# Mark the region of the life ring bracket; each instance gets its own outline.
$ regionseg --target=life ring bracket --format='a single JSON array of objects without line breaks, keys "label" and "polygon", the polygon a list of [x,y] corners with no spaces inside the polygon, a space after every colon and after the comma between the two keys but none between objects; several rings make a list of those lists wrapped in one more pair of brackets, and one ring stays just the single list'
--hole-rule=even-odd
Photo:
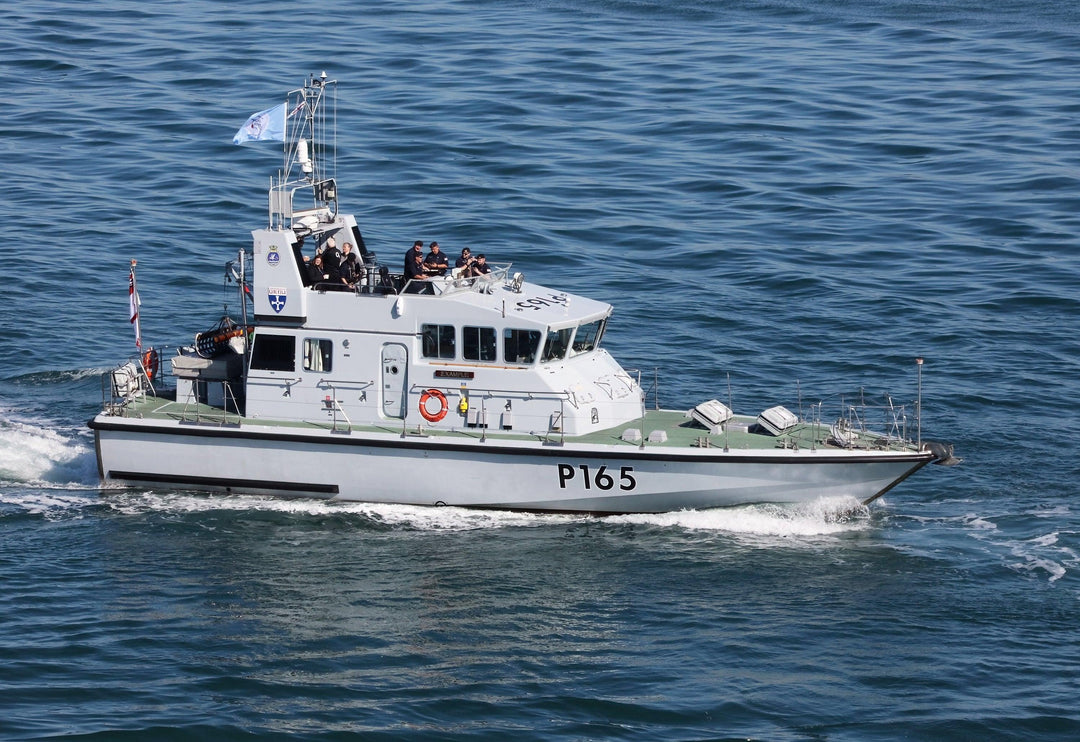
[{"label": "life ring bracket", "polygon": [[[421,395],[418,406],[421,416],[429,422],[434,423],[441,421],[446,415],[448,411],[448,403],[444,393],[436,389],[427,389]],[[439,409],[435,412],[431,412],[428,407],[428,402],[434,399],[439,403]]]}]

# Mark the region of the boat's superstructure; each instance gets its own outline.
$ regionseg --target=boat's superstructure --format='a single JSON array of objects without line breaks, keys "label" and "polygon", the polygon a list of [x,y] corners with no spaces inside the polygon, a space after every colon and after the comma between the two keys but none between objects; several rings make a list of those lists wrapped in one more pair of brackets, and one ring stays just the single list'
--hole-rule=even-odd
[{"label": "boat's superstructure", "polygon": [[[168,359],[151,351],[105,375],[103,411],[92,421],[102,479],[124,483],[355,500],[583,512],[636,512],[711,507],[750,502],[791,502],[844,493],[867,503],[930,461],[951,459],[949,450],[922,444],[918,416],[890,404],[884,410],[884,429],[871,433],[857,406],[845,405],[835,423],[816,405],[802,418],[779,406],[754,417],[737,416],[715,399],[686,412],[649,409],[638,375],[622,369],[601,345],[611,305],[531,283],[504,264],[478,274],[456,270],[410,279],[399,256],[382,262],[368,248],[353,215],[339,212],[337,179],[328,171],[319,133],[328,115],[333,84],[322,77],[291,93],[286,104],[285,164],[270,188],[268,225],[253,232],[253,246],[231,265],[242,299],[242,317],[226,320]],[[348,243],[357,257],[349,280],[311,268],[316,254],[329,255]]]}]

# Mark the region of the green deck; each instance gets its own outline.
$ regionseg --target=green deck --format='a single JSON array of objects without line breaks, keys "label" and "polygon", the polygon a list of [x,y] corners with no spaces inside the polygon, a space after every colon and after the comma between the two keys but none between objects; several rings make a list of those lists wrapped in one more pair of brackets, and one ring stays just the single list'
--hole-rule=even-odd
[{"label": "green deck", "polygon": [[[640,419],[580,436],[562,436],[559,432],[527,433],[494,429],[466,428],[442,429],[425,425],[421,430],[414,424],[405,426],[403,422],[389,420],[383,424],[349,425],[343,421],[294,421],[248,418],[205,404],[177,402],[165,397],[147,396],[110,407],[113,414],[124,418],[167,419],[211,427],[239,427],[254,429],[269,427],[302,430],[330,430],[413,435],[422,434],[430,438],[490,439],[564,442],[619,446],[631,449],[641,447],[641,442],[626,441],[621,438],[626,429],[641,429],[645,448],[710,448],[742,450],[839,448],[830,441],[829,424],[800,423],[780,436],[755,431],[756,417],[735,416],[727,424],[727,430],[713,436],[681,410],[647,410],[643,426]],[[860,433],[857,448],[914,452],[915,445],[870,432]],[[648,440],[656,430],[667,434],[667,441]]]}]

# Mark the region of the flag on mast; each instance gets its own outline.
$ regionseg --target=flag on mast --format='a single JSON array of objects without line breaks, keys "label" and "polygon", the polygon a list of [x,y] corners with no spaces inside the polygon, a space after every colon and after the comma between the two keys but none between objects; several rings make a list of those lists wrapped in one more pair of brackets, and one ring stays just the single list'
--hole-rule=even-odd
[{"label": "flag on mast", "polygon": [[286,104],[282,103],[277,106],[252,114],[242,127],[238,130],[233,139],[233,144],[241,144],[252,141],[285,141]]},{"label": "flag on mast", "polygon": [[136,347],[141,349],[142,345],[141,340],[141,332],[139,320],[139,307],[141,303],[137,290],[134,269],[137,261],[132,260],[129,275],[129,293],[130,323],[134,326]]}]

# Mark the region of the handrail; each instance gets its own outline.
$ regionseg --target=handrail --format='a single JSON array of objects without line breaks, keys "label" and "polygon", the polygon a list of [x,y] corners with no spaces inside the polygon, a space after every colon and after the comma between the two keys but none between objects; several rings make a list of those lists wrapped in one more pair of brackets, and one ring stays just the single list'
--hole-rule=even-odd
[{"label": "handrail", "polygon": [[[307,286],[310,290],[321,293],[351,293],[359,297],[395,295],[436,296],[447,295],[469,291],[484,292],[491,286],[509,281],[509,273],[512,263],[488,263],[492,269],[490,273],[477,276],[463,277],[453,277],[452,272],[439,276],[433,276],[426,279],[406,279],[402,273],[388,273],[392,286],[383,286],[381,277],[378,271],[380,266],[375,265],[365,270],[364,278],[351,285],[330,281],[319,281]],[[376,290],[380,288],[388,288],[392,289],[389,293]],[[431,286],[431,291],[421,291],[423,286]]]},{"label": "handrail", "polygon": [[315,386],[319,386],[324,384],[328,386],[335,384],[339,386],[354,386],[365,389],[376,384],[376,380],[332,380],[325,378],[321,378],[315,382]]},{"label": "handrail", "polygon": [[152,396],[157,396],[152,379],[162,376],[161,370],[160,351],[152,348],[146,352],[154,351],[158,353],[158,364],[156,369],[148,369],[144,361],[145,353],[133,354],[110,370],[99,375],[102,398],[102,410],[108,414],[123,417],[126,404],[130,401],[146,396],[148,390]]},{"label": "handrail", "polygon": [[403,284],[401,289],[398,293],[402,295],[425,295],[409,291],[409,286],[432,286],[432,294],[426,295],[447,295],[469,291],[482,292],[482,288],[494,285],[501,281],[505,283],[512,263],[499,264],[489,263],[492,270],[489,274],[477,276],[453,278],[451,274],[425,279],[410,279]]},{"label": "handrail", "polygon": [[[474,393],[490,395],[514,395],[522,397],[530,401],[536,399],[552,399],[569,400],[569,392],[539,392],[520,389],[510,389],[484,388],[469,386],[466,390],[470,396]],[[410,395],[428,389],[436,389],[443,392],[451,392],[460,393],[462,386],[441,386],[434,384],[421,384],[413,382],[409,390]]]},{"label": "handrail", "polygon": [[[550,400],[560,402],[556,418],[559,422],[559,445],[563,445],[565,440],[565,405],[572,402],[568,391],[546,393],[524,390],[509,390],[489,388],[467,387],[465,391],[470,398],[476,396],[480,401],[481,441],[486,441],[487,423],[486,401],[496,395],[521,398],[529,401],[536,400]],[[460,386],[441,386],[433,384],[422,384],[414,383],[409,386],[408,395],[416,394],[429,389],[460,395],[462,390]],[[556,443],[550,437],[555,431],[552,420],[549,416],[548,428],[542,438],[549,443]],[[403,420],[403,436],[407,427],[408,412]]]},{"label": "handrail", "polygon": [[[862,400],[857,404],[847,403],[841,396],[838,416],[834,419],[850,434],[856,436],[865,436],[878,446],[901,447],[912,442],[909,437],[907,406],[894,404],[890,398],[884,404],[868,404]],[[831,424],[826,421],[825,400],[809,404],[810,417],[805,421],[815,429],[815,440],[825,437],[826,431],[831,431]]]},{"label": "handrail", "polygon": [[638,385],[642,392],[643,397],[642,401],[643,405],[647,402],[649,391],[653,392],[654,405],[653,410],[660,410],[659,399],[659,367],[654,367],[653,372],[653,381],[648,390],[641,386],[641,379],[642,369],[624,369],[627,377],[632,380],[632,374],[638,374]]},{"label": "handrail", "polygon": [[[202,424],[206,422],[217,423],[221,425],[233,424],[240,425],[242,419],[239,411],[239,403],[228,380],[193,379],[187,397],[181,410],[181,421]],[[222,385],[222,405],[219,409],[216,405],[208,405],[215,410],[220,409],[220,416],[215,413],[204,413],[199,399],[200,384],[208,392],[210,383]],[[230,399],[235,420],[230,423]],[[193,408],[194,414],[190,414]]]},{"label": "handrail", "polygon": [[[558,418],[559,426],[557,430],[559,436],[558,445],[562,446],[565,445],[565,430],[566,426],[565,421],[565,400],[560,400],[560,408],[558,414]],[[549,419],[549,428],[544,438],[545,442],[554,444],[556,442],[551,439],[551,435],[554,431],[553,424],[554,421]]]},{"label": "handrail", "polygon": [[[324,400],[324,408],[332,412],[332,421],[331,432],[351,432],[353,424],[341,404],[340,400],[337,399],[337,391],[335,385],[325,379],[320,379],[315,385],[320,387],[325,385],[332,394]],[[339,411],[344,418],[347,425],[347,429],[343,431],[338,429],[338,421],[337,414]],[[367,382],[371,385],[375,382]]]}]

